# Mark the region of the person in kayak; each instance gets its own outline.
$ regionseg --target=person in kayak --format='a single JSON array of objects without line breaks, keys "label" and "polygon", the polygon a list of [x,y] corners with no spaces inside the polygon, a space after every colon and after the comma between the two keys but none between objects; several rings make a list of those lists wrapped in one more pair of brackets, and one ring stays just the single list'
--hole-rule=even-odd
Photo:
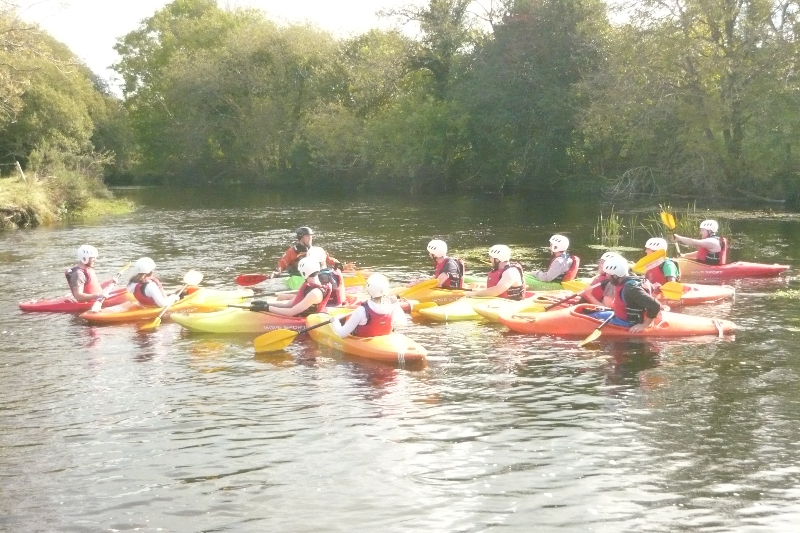
[{"label": "person in kayak", "polygon": [[346,322],[342,325],[338,317],[334,317],[331,322],[332,327],[339,337],[343,338],[351,334],[360,337],[372,337],[391,334],[395,327],[405,326],[407,321],[406,315],[397,303],[387,296],[389,292],[389,280],[381,274],[372,274],[367,280],[365,288],[371,299],[364,302],[348,317]]},{"label": "person in kayak", "polygon": [[437,287],[448,289],[463,289],[464,263],[462,259],[447,256],[447,245],[443,240],[435,239],[429,242],[427,246],[427,250],[434,263],[435,268],[434,275],[438,280]]},{"label": "person in kayak", "polygon": [[[670,258],[666,258],[663,263],[654,266],[645,272],[645,279],[656,289],[668,282],[676,282],[680,280],[680,272],[678,264]],[[645,245],[645,251],[647,255],[660,250],[668,251],[668,244],[666,240],[662,238],[650,238]]]},{"label": "person in kayak", "polygon": [[[604,306],[608,306],[604,301],[604,286],[603,282],[608,279],[608,275],[603,271],[603,267],[606,261],[613,257],[623,257],[616,252],[608,251],[602,255],[598,263],[598,273],[590,282],[587,288],[581,294],[582,302]],[[608,303],[612,302],[609,299]]]},{"label": "person in kayak", "polygon": [[89,302],[108,298],[109,293],[103,289],[94,269],[95,264],[98,257],[98,252],[96,248],[90,245],[83,245],[78,248],[76,255],[77,259],[77,264],[71,268],[64,272],[74,299],[78,302]]},{"label": "person in kayak", "polygon": [[468,297],[493,296],[514,300],[522,300],[525,292],[524,279],[524,274],[521,264],[511,261],[511,251],[509,247],[504,245],[495,245],[490,248],[489,253],[492,269],[487,276],[487,288],[478,290],[466,291],[464,295]]},{"label": "person in kayak", "polygon": [[661,304],[647,292],[643,286],[642,278],[630,275],[628,261],[621,257],[611,257],[604,262],[603,271],[608,275],[608,279],[602,283],[612,288],[614,296],[610,311],[593,312],[590,316],[604,321],[613,313],[614,317],[611,321],[611,324],[629,328],[628,332],[635,333],[648,329],[662,309]]},{"label": "person in kayak", "polygon": [[569,245],[569,239],[562,235],[556,234],[551,237],[549,241],[549,249],[552,255],[547,271],[536,271],[532,275],[536,280],[544,282],[559,282],[574,279],[577,273],[578,265],[578,260],[577,256],[574,257],[567,253]]},{"label": "person in kayak", "polygon": [[[297,229],[296,233],[297,241],[291,246],[287,250],[284,254],[278,261],[276,272],[272,275],[278,275],[285,271],[291,274],[298,274],[298,263],[307,253],[312,244],[314,233],[312,229],[304,226]],[[326,253],[325,263],[340,270],[347,270],[346,265],[344,265],[335,258]]]},{"label": "person in kayak", "polygon": [[311,246],[307,253],[307,257],[316,259],[320,264],[319,280],[322,284],[329,283],[331,286],[331,294],[326,306],[339,306],[347,302],[346,297],[346,291],[343,274],[340,269],[333,266],[328,266],[326,262],[328,255],[321,247],[315,246]]},{"label": "person in kayak", "polygon": [[718,221],[708,219],[701,222],[699,227],[701,238],[700,240],[689,238],[674,234],[671,239],[673,242],[677,242],[691,246],[698,247],[697,251],[682,255],[684,258],[697,260],[702,263],[713,265],[722,265],[727,263],[727,242],[724,237],[717,235],[719,228]]},{"label": "person in kayak", "polygon": [[289,301],[283,301],[269,302],[257,300],[252,303],[253,309],[259,311],[267,311],[272,313],[290,317],[297,316],[307,316],[314,313],[324,312],[331,294],[331,283],[322,283],[318,276],[321,270],[321,265],[316,257],[304,257],[299,262],[297,266],[299,273],[305,280],[298,290],[294,299]]},{"label": "person in kayak", "polygon": [[179,300],[179,295],[175,294],[171,295],[166,294],[160,281],[155,277],[154,273],[156,266],[153,260],[148,257],[142,257],[135,262],[134,266],[135,274],[130,278],[127,289],[136,299],[141,304],[145,306],[156,307],[165,307],[174,303]]}]

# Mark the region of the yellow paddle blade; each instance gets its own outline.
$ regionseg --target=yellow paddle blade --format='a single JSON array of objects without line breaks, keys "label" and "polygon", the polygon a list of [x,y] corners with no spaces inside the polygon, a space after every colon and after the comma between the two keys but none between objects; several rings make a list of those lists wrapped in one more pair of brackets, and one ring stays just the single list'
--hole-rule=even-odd
[{"label": "yellow paddle blade", "polygon": [[643,273],[652,268],[664,262],[666,258],[666,250],[657,250],[647,255],[635,263],[631,268],[632,271],[639,274]]},{"label": "yellow paddle blade", "polygon": [[674,217],[671,213],[667,213],[667,226],[670,230],[674,230],[676,226],[676,222]]},{"label": "yellow paddle blade", "polygon": [[588,286],[588,284],[577,280],[572,280],[566,281],[561,282],[562,287],[566,289],[575,293],[583,292]]},{"label": "yellow paddle blade", "polygon": [[365,286],[366,280],[363,276],[360,271],[354,276],[344,276],[344,283],[345,287],[360,286]]},{"label": "yellow paddle blade", "polygon": [[594,341],[601,336],[602,332],[599,328],[593,331],[589,336],[579,343],[579,347],[582,347]]},{"label": "yellow paddle blade", "polygon": [[664,225],[668,227],[669,226],[668,221],[668,213],[664,212],[666,211],[661,211],[660,214],[660,219]]},{"label": "yellow paddle blade", "polygon": [[254,340],[255,353],[260,353],[280,350],[285,348],[290,345],[293,340],[297,337],[298,333],[297,331],[282,329],[278,329],[261,335]]},{"label": "yellow paddle blade", "polygon": [[673,300],[678,300],[682,298],[684,290],[683,284],[676,282],[668,282],[663,285],[660,288],[661,293],[667,298]]},{"label": "yellow paddle blade", "polygon": [[397,293],[397,296],[402,297],[400,298],[406,297],[411,294],[418,291],[432,289],[436,287],[438,283],[437,277],[432,279],[426,280],[406,288]]},{"label": "yellow paddle blade", "polygon": [[152,321],[144,324],[139,327],[140,332],[141,331],[147,331],[156,329],[161,323],[161,317],[159,316]]}]

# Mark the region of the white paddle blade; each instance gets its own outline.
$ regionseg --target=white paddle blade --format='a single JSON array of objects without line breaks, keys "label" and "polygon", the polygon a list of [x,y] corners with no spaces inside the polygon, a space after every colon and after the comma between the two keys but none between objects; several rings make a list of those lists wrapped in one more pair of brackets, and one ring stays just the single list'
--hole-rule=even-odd
[{"label": "white paddle blade", "polygon": [[189,270],[183,278],[183,282],[187,285],[192,285],[192,286],[200,284],[204,276],[201,272],[194,270]]}]

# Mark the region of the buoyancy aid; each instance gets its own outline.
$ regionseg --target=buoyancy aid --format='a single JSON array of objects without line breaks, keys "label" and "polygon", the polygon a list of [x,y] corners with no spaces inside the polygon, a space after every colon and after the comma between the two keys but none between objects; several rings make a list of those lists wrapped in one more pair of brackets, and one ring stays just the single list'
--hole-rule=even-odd
[{"label": "buoyancy aid", "polygon": [[145,288],[148,283],[155,283],[159,289],[163,294],[163,288],[161,282],[157,278],[151,277],[142,282],[136,283],[133,291],[133,295],[140,304],[147,306],[158,306],[155,300],[145,294]]},{"label": "buoyancy aid", "polygon": [[633,308],[628,306],[625,302],[622,294],[626,286],[632,285],[642,286],[642,280],[638,278],[624,277],[622,283],[615,286],[615,298],[612,307],[615,317],[633,324],[644,323],[644,309]]},{"label": "buoyancy aid", "polygon": [[84,273],[85,281],[82,294],[97,294],[102,292],[102,288],[96,275],[93,268],[87,268],[77,265],[64,272],[69,285],[72,287],[72,278],[76,271],[80,270]]},{"label": "buoyancy aid", "polygon": [[700,262],[712,265],[721,265],[727,263],[727,243],[726,239],[717,235],[710,235],[719,241],[721,248],[719,252],[712,252],[707,249],[702,247],[698,248],[696,259]]},{"label": "buoyancy aid", "polygon": [[307,316],[314,313],[324,312],[324,310],[330,297],[332,288],[329,283],[319,284],[315,284],[309,283],[307,279],[298,290],[297,294],[288,307],[292,307],[301,302],[313,289],[320,289],[323,294],[323,298],[319,304],[310,306],[309,308],[297,314],[297,316]]},{"label": "buoyancy aid", "polygon": [[590,294],[598,301],[601,302],[603,301],[604,291],[604,287],[600,284],[604,281],[608,279],[608,274],[603,273],[596,276],[590,281],[589,286],[594,286],[591,290]]},{"label": "buoyancy aid", "polygon": [[524,273],[522,267],[519,263],[513,263],[509,262],[502,270],[496,269],[488,273],[487,278],[487,288],[488,288],[498,285],[505,271],[510,268],[515,268],[519,271],[522,284],[516,287],[511,287],[497,297],[513,300],[523,300],[525,290],[524,279]]},{"label": "buoyancy aid", "polygon": [[346,288],[344,282],[343,276],[340,271],[333,269],[323,269],[318,273],[318,278],[323,285],[327,283],[331,285],[331,293],[327,305],[330,306],[337,306],[341,305],[347,301],[346,296]]},{"label": "buoyancy aid", "polygon": [[360,305],[365,309],[367,320],[366,324],[357,326],[352,334],[359,337],[371,337],[392,334],[392,322],[393,308],[388,314],[382,314],[378,313],[369,305],[369,301],[365,301]]},{"label": "buoyancy aid", "polygon": [[561,258],[572,259],[569,268],[564,272],[552,280],[550,282],[559,283],[562,281],[574,279],[576,277],[579,265],[579,258],[576,256],[572,256],[565,251],[560,254],[552,257],[548,266],[548,270],[557,259]]},{"label": "buoyancy aid", "polygon": [[673,265],[677,271],[676,281],[680,281],[680,269],[678,263],[667,257],[662,264],[646,271],[645,276],[646,280],[653,284],[664,285],[668,281],[664,272],[665,266],[669,264]]},{"label": "buoyancy aid", "polygon": [[457,274],[449,273],[449,278],[440,286],[443,288],[463,288],[463,278],[465,270],[465,265],[463,260],[459,258],[445,257],[445,260],[441,262],[437,262],[435,269],[434,277],[438,278],[440,276],[448,262],[452,261],[456,263],[457,269]]}]

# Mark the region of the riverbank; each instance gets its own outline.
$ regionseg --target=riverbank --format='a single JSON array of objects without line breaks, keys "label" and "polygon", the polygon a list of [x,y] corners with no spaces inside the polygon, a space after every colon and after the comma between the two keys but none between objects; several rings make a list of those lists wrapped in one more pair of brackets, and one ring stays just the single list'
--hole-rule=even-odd
[{"label": "riverbank", "polygon": [[53,176],[43,180],[28,175],[27,180],[20,177],[0,178],[0,231],[39,226],[70,219],[89,219],[107,215],[127,213],[134,209],[135,204],[131,200],[115,198],[105,186],[94,184],[88,187],[86,182],[74,179],[60,179]]}]

